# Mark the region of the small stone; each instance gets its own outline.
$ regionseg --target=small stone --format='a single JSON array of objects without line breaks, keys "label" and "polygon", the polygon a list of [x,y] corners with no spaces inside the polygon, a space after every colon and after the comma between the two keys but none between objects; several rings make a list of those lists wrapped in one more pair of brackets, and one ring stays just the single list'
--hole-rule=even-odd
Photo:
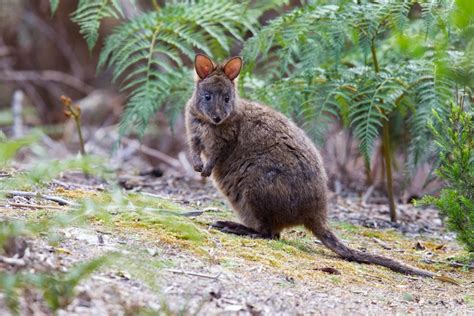
[{"label": "small stone", "polygon": [[149,254],[154,257],[155,256],[158,254],[157,250],[154,248],[148,248],[146,249]]}]

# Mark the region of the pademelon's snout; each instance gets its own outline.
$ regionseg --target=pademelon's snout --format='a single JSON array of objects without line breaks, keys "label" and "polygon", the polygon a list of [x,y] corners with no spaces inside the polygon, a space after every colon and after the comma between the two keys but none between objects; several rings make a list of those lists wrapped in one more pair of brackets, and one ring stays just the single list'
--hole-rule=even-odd
[{"label": "pademelon's snout", "polygon": [[213,123],[218,124],[222,121],[222,119],[220,115],[213,115],[212,114],[211,119],[213,122]]}]

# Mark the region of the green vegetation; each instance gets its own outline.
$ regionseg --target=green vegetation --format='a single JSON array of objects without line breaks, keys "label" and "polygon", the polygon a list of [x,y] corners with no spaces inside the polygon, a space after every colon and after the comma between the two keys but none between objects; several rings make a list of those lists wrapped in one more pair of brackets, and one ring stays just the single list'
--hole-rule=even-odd
[{"label": "green vegetation", "polygon": [[18,298],[19,294],[35,289],[39,290],[41,294],[51,311],[55,312],[59,309],[67,306],[75,296],[75,288],[79,282],[87,277],[106,262],[105,256],[71,267],[68,272],[52,272],[44,273],[40,272],[22,271],[14,273],[4,272],[0,272],[0,288],[5,295],[7,306],[15,314],[19,314],[19,303]]},{"label": "green vegetation", "polygon": [[[71,301],[75,294],[74,290],[80,281],[86,278],[93,272],[107,262],[105,256],[78,264],[70,268],[65,272],[53,270],[49,271],[35,271],[35,269],[28,269],[24,263],[20,265],[19,269],[0,271],[0,289],[5,295],[5,299],[9,309],[15,314],[19,314],[19,296],[36,289],[41,295],[49,308],[53,312],[68,305]],[[5,219],[0,220],[0,255],[5,255],[12,243],[19,242],[25,238],[41,235],[47,235],[52,238],[58,228],[82,223],[93,214],[82,209],[72,209],[54,216],[40,216],[31,220]],[[59,161],[39,162],[36,167],[0,181],[0,189],[5,189],[37,186],[40,187],[53,177],[64,171],[76,169],[85,170],[97,169],[96,160],[87,158]],[[11,141],[4,141],[0,143],[1,160],[5,168],[20,148],[32,144],[36,137],[28,137],[28,138]],[[0,199],[4,194],[0,192]],[[109,254],[107,258],[113,256]]]},{"label": "green vegetation", "polygon": [[447,217],[447,227],[456,233],[457,239],[465,245],[471,259],[474,260],[474,113],[471,111],[467,112],[458,105],[453,104],[450,112],[447,118],[441,117],[438,113],[434,113],[436,119],[437,125],[446,127],[441,131],[437,130],[433,122],[429,125],[435,137],[436,143],[440,150],[440,165],[436,173],[441,179],[445,180],[447,184],[445,188],[440,192],[439,197],[425,197],[421,203],[437,205],[443,215]]}]

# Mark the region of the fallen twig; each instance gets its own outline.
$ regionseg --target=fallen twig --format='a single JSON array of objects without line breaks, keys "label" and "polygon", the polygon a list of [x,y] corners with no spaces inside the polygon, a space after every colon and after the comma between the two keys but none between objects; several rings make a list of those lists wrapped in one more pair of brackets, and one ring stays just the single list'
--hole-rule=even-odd
[{"label": "fallen twig", "polygon": [[31,204],[21,203],[17,203],[9,202],[11,203],[0,204],[0,207],[5,207],[9,206],[14,207],[22,207],[40,209],[47,209],[64,210],[64,208],[56,206],[48,205]]},{"label": "fallen twig", "polygon": [[[141,152],[145,154],[153,157],[158,159],[163,162],[171,166],[176,169],[183,169],[183,167],[180,162],[180,161],[166,154],[142,144],[141,143],[139,148]],[[126,138],[123,138],[122,141],[127,144],[131,144],[135,142],[138,143],[138,141]]]},{"label": "fallen twig", "polygon": [[373,192],[375,187],[373,186],[375,185],[371,185],[367,190],[363,196],[362,199],[361,203],[363,207],[364,206],[366,205],[368,200],[371,196]]},{"label": "fallen twig", "polygon": [[12,190],[0,190],[0,194],[10,195],[13,196],[34,197],[40,198],[56,202],[61,205],[77,206],[79,205],[75,203],[59,197],[47,195],[37,192],[18,191]]},{"label": "fallen twig", "polygon": [[184,212],[178,211],[173,211],[161,209],[154,208],[150,208],[146,207],[145,209],[144,207],[144,211],[148,211],[157,212],[164,215],[176,216],[193,217],[201,215],[205,212],[204,211],[198,210],[193,210]]},{"label": "fallen twig", "polygon": [[66,189],[74,188],[78,188],[91,191],[104,191],[104,186],[101,184],[94,186],[77,183],[66,182],[58,180],[52,180],[52,183],[65,188]]},{"label": "fallen twig", "polygon": [[433,260],[428,258],[424,258],[423,260],[425,263],[432,264],[445,264],[454,267],[465,268],[470,269],[468,270],[474,269],[474,264],[464,264],[457,262],[443,261]]},{"label": "fallen twig", "polygon": [[0,73],[0,81],[49,81],[58,83],[66,85],[71,87],[81,92],[86,93],[90,93],[94,88],[90,86],[75,77],[63,72],[55,71],[51,70],[39,71],[21,71],[5,70]]},{"label": "fallen twig", "polygon": [[387,244],[381,241],[380,239],[373,237],[372,240],[376,243],[378,244],[383,248],[387,250],[391,250],[392,248]]},{"label": "fallen twig", "polygon": [[220,272],[218,275],[213,276],[211,275],[194,272],[182,270],[170,269],[166,269],[164,270],[172,273],[189,275],[194,276],[206,278],[213,279],[218,279],[221,274]]}]

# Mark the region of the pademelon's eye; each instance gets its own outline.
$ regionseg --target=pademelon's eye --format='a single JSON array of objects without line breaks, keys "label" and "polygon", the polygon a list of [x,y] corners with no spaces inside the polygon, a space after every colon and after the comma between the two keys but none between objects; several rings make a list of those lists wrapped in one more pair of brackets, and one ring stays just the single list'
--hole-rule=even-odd
[{"label": "pademelon's eye", "polygon": [[230,100],[229,96],[225,96],[225,101],[226,103],[229,102],[229,98]]},{"label": "pademelon's eye", "polygon": [[208,101],[212,100],[211,99],[211,95],[207,93],[205,95],[205,99]]}]

